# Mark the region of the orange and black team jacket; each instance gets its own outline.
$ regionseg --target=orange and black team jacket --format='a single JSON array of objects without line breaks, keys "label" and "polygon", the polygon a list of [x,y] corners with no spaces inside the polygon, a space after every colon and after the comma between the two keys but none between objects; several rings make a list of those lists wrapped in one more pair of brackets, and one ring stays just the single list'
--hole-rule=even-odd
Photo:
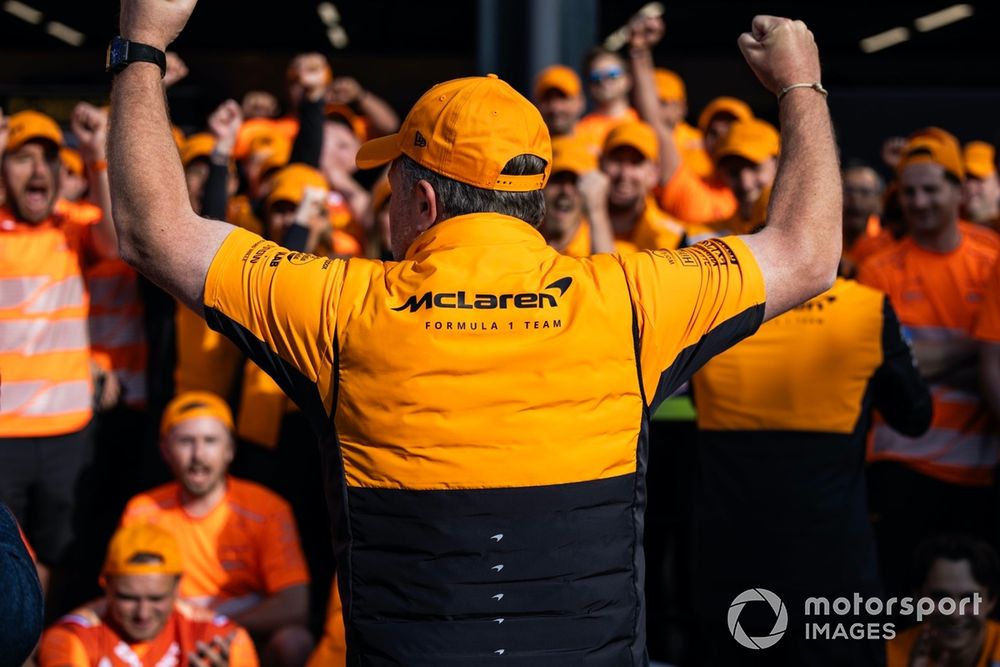
[{"label": "orange and black team jacket", "polygon": [[[888,298],[880,292],[850,280],[838,279],[830,290],[764,324],[756,334],[709,361],[692,379],[698,417],[700,473],[697,507],[700,551],[695,563],[706,568],[705,586],[716,586],[736,569],[757,577],[749,585],[794,587],[813,586],[808,595],[825,595],[823,586],[838,585],[854,591],[875,579],[874,550],[867,512],[864,474],[866,442],[873,408],[895,429],[914,438],[927,430],[932,418],[931,392],[921,379]],[[742,552],[737,563],[732,560],[733,548]],[[744,588],[728,593],[730,600]],[[724,617],[727,606],[717,607]]]},{"label": "orange and black team jacket", "polygon": [[560,255],[528,224],[499,214],[475,214],[442,221],[418,237],[402,262],[326,259],[286,250],[243,230],[234,230],[216,254],[206,280],[204,302],[208,324],[230,337],[300,405],[319,430],[333,529],[350,665],[476,665],[499,659],[522,665],[626,665],[645,664],[643,530],[646,453],[650,418],[657,404],[710,357],[757,330],[763,315],[765,283],[752,254],[740,239],[712,240],[684,250],[573,258]]}]

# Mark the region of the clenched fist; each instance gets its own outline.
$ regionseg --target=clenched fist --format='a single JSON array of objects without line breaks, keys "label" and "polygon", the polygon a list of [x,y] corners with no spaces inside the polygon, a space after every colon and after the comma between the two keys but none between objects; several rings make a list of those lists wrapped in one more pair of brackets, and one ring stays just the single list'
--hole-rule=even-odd
[{"label": "clenched fist", "polygon": [[185,26],[198,0],[121,0],[120,35],[129,40],[144,43],[165,51],[168,45],[176,39]]},{"label": "clenched fist", "polygon": [[783,88],[796,83],[811,83],[820,81],[820,68],[818,52],[813,35],[803,22],[773,16],[759,15],[752,20],[752,32],[739,35],[738,44],[747,62],[763,85],[773,93],[778,94]]}]

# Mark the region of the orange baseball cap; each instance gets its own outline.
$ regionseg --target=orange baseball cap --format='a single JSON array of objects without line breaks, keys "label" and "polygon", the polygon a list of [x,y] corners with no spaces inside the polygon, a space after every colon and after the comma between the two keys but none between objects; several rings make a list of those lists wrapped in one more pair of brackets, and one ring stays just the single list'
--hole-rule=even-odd
[{"label": "orange baseball cap", "polygon": [[80,176],[84,174],[84,161],[79,151],[66,147],[60,148],[60,156],[63,166],[71,173]]},{"label": "orange baseball cap", "polygon": [[725,157],[736,156],[744,158],[754,163],[759,164],[770,158],[778,156],[780,148],[780,136],[777,129],[771,124],[759,119],[752,118],[734,122],[729,131],[719,142],[712,157],[717,162]]},{"label": "orange baseball cap", "polygon": [[263,135],[278,135],[288,140],[289,143],[293,142],[298,130],[298,121],[292,118],[274,119],[260,117],[247,120],[241,125],[233,151],[233,157],[238,160],[245,158],[250,152],[252,142]]},{"label": "orange baseball cap", "polygon": [[[527,192],[543,189],[550,173],[552,157],[548,130],[537,108],[505,82],[491,74],[484,77],[471,77],[452,80],[436,85],[421,97],[407,115],[398,133],[368,141],[360,147],[356,160],[358,167],[368,169],[383,165],[404,154],[431,171],[463,183],[484,189],[513,192]],[[534,155],[546,162],[544,173],[535,175],[506,175],[501,173],[509,160],[523,154]]]},{"label": "orange baseball cap", "polygon": [[584,142],[574,137],[568,136],[564,137],[558,137],[552,140],[553,161],[551,173],[570,172],[578,175],[597,169],[597,160],[593,153]]},{"label": "orange baseball cap", "polygon": [[604,144],[602,154],[606,155],[616,148],[623,146],[630,146],[636,149],[647,159],[653,161],[657,160],[659,156],[659,144],[654,130],[650,125],[642,121],[631,121],[620,124],[612,129],[607,136]]},{"label": "orange baseball cap", "polygon": [[573,69],[567,66],[556,64],[548,67],[541,71],[536,78],[534,88],[534,96],[536,100],[541,98],[548,90],[555,89],[570,97],[578,96],[582,90],[582,85],[579,77]]},{"label": "orange baseball cap", "polygon": [[186,137],[184,133],[179,127],[175,125],[171,125],[171,133],[176,145],[177,145],[178,151],[182,150],[184,144],[186,140]]},{"label": "orange baseball cap", "polygon": [[228,430],[232,431],[234,428],[232,414],[228,405],[217,394],[201,391],[189,391],[176,396],[167,406],[161,420],[160,431],[161,435],[165,435],[175,426],[187,420],[203,417],[212,417],[222,421]]},{"label": "orange baseball cap", "polygon": [[964,146],[963,153],[964,168],[967,175],[979,179],[983,179],[997,173],[996,162],[996,152],[994,146],[984,141],[971,141]]},{"label": "orange baseball cap", "polygon": [[267,144],[263,144],[258,148],[252,149],[252,153],[259,151],[268,153],[260,163],[259,173],[261,177],[273,170],[282,168],[287,165],[290,159],[292,150],[292,144],[282,137],[276,135]]},{"label": "orange baseball cap", "polygon": [[674,101],[686,101],[686,88],[684,83],[680,76],[671,70],[663,68],[657,68],[654,72],[654,79],[657,91],[658,98],[663,101],[671,102]]},{"label": "orange baseball cap", "polygon": [[754,118],[754,114],[748,105],[741,100],[732,97],[722,96],[714,99],[703,109],[698,119],[698,128],[704,133],[714,117],[720,114],[727,114],[734,117],[737,120],[748,120]]},{"label": "orange baseball cap", "polygon": [[186,138],[180,152],[182,164],[186,167],[194,160],[200,158],[208,158],[212,155],[216,142],[216,138],[212,133],[204,132],[193,134]]},{"label": "orange baseball cap", "polygon": [[965,179],[965,171],[961,148],[957,138],[949,132],[937,127],[928,127],[917,131],[910,135],[904,148],[902,157],[897,165],[896,172],[901,173],[908,165],[926,163],[937,164],[960,181]]},{"label": "orange baseball cap", "polygon": [[305,164],[295,163],[283,168],[275,173],[271,181],[271,188],[266,200],[266,207],[271,207],[276,201],[288,201],[297,204],[302,201],[306,187],[314,187],[328,190],[329,186],[321,172]]},{"label": "orange baseball cap", "polygon": [[[182,575],[183,569],[180,549],[173,534],[161,526],[147,523],[140,523],[118,529],[110,542],[102,572],[102,584],[107,576],[124,575]],[[140,554],[147,554],[158,557],[144,562],[135,562]]]},{"label": "orange baseball cap", "polygon": [[61,147],[64,141],[62,132],[57,123],[50,116],[34,110],[26,110],[10,115],[8,122],[8,137],[5,151],[12,151],[19,148],[28,141],[34,139],[43,139],[48,140]]}]

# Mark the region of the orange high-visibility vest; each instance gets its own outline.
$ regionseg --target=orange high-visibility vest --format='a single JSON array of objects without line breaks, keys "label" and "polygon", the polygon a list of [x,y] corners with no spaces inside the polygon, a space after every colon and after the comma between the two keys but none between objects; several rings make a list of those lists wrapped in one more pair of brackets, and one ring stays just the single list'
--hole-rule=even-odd
[{"label": "orange high-visibility vest", "polygon": [[88,298],[81,271],[82,258],[89,240],[89,228],[57,215],[37,224],[20,223],[8,209],[0,208],[0,405],[0,437],[36,437],[61,435],[82,429],[90,421],[92,392],[89,362],[89,341],[87,324]]}]

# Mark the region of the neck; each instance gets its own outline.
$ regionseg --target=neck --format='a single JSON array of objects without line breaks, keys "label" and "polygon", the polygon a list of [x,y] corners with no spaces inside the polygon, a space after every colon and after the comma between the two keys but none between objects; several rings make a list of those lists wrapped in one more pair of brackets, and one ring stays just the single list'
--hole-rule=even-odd
[{"label": "neck", "polygon": [[191,516],[198,518],[205,516],[213,510],[221,501],[225,495],[227,488],[227,484],[224,478],[221,483],[205,494],[200,496],[195,496],[188,493],[182,486],[180,491],[182,505],[185,512]]},{"label": "neck", "polygon": [[618,207],[609,204],[609,217],[613,231],[616,236],[627,236],[631,233],[645,209],[645,200],[640,197],[637,202],[629,206],[623,207]]},{"label": "neck", "polygon": [[912,236],[917,246],[923,249],[935,252],[943,253],[953,251],[960,245],[962,237],[956,221],[940,229],[926,232],[920,231],[912,231]]},{"label": "neck", "polygon": [[624,114],[630,106],[626,99],[614,99],[599,105],[598,110],[604,115],[616,118]]}]

